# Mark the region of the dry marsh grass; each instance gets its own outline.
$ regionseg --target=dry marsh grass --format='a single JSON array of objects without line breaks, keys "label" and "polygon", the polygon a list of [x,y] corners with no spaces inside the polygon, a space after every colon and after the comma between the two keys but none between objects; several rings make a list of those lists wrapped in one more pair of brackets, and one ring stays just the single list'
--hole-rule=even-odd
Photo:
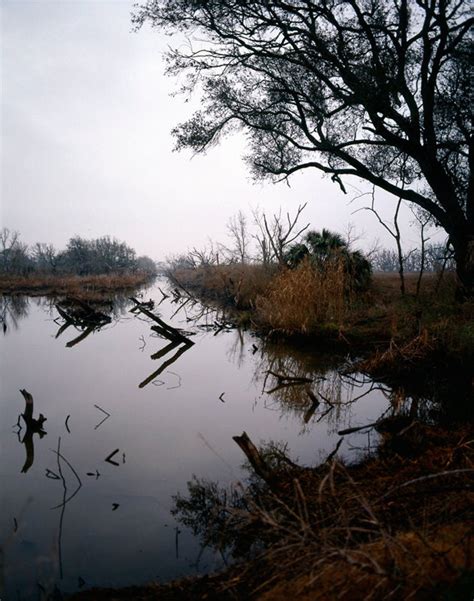
[{"label": "dry marsh grass", "polygon": [[[297,268],[292,270],[253,264],[213,265],[190,269],[176,269],[170,273],[171,280],[193,295],[241,310],[239,321],[251,324],[263,332],[286,336],[323,336],[325,341],[333,346],[363,350],[386,349],[391,341],[411,359],[415,360],[421,353],[407,354],[414,348],[402,348],[415,339],[425,330],[429,333],[430,347],[424,350],[438,352],[451,351],[456,354],[474,354],[474,329],[472,325],[474,313],[474,303],[455,303],[456,274],[446,273],[441,283],[437,274],[425,273],[418,297],[416,293],[418,274],[406,273],[406,295],[401,297],[399,276],[395,273],[375,273],[370,288],[364,292],[351,290],[342,262],[331,262],[324,270],[316,269],[306,260]],[[392,358],[397,359],[395,351]]]},{"label": "dry marsh grass", "polygon": [[203,297],[224,302],[239,309],[246,309],[253,308],[258,296],[265,293],[276,271],[274,268],[256,264],[232,264],[228,265],[216,265],[204,266],[194,269],[177,269],[168,274],[172,281],[186,290]]},{"label": "dry marsh grass", "polygon": [[296,269],[282,271],[273,279],[264,295],[259,296],[256,303],[256,318],[257,322],[268,326],[274,331],[290,334],[308,334],[318,325],[324,324],[339,327],[346,316],[350,303],[350,293],[348,293],[347,277],[342,261],[335,261],[330,263],[323,269],[315,269],[308,260],[304,260]]},{"label": "dry marsh grass", "polygon": [[68,295],[86,299],[99,297],[103,294],[126,290],[132,290],[150,281],[150,275],[142,273],[127,273],[125,274],[116,274],[81,276],[75,275],[71,276],[47,275],[41,276],[37,275],[31,276],[1,276],[0,281],[0,292],[6,294],[53,295]]}]

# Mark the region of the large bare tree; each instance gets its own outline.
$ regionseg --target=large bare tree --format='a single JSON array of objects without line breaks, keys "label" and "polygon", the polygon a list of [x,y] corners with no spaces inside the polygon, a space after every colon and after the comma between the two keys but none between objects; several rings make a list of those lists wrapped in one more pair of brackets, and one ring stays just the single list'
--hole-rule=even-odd
[{"label": "large bare tree", "polygon": [[472,55],[470,4],[467,0],[345,0],[245,1],[235,0],[150,0],[136,10],[133,19],[138,28],[146,22],[170,32],[182,31],[190,40],[188,48],[182,42],[168,53],[168,72],[173,75],[187,73],[184,90],[200,89],[203,106],[191,119],[175,128],[178,148],[188,147],[199,152],[218,141],[221,135],[238,127],[245,129],[249,142],[248,160],[256,177],[284,178],[301,169],[315,168],[326,173],[344,189],[344,178],[353,175],[424,209],[448,234],[455,251],[458,275],[465,295],[474,294],[474,207],[471,169],[473,160],[470,106],[470,63]]}]

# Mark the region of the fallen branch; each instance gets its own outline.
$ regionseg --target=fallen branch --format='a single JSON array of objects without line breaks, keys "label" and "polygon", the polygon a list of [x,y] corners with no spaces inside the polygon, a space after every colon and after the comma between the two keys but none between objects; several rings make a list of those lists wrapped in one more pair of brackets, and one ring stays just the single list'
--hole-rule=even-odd
[{"label": "fallen branch", "polygon": [[256,446],[253,443],[245,431],[239,436],[233,436],[233,440],[237,443],[246,456],[256,474],[260,476],[273,490],[277,485],[274,471],[270,468],[262,457]]},{"label": "fallen branch", "polygon": [[166,323],[162,320],[156,315],[141,305],[143,304],[135,298],[130,296],[130,299],[136,304],[136,308],[142,313],[157,323],[159,327],[159,329],[155,327],[153,328],[165,337],[170,340],[178,340],[181,342],[190,346],[195,343],[182,334],[180,331]]}]

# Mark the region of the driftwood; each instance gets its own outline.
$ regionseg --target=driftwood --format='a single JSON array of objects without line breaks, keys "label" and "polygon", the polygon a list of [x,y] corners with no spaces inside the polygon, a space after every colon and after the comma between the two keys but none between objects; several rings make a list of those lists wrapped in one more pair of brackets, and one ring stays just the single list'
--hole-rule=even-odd
[{"label": "driftwood", "polygon": [[36,433],[41,438],[47,434],[42,427],[47,418],[42,414],[39,415],[38,419],[33,418],[34,407],[34,403],[32,395],[24,389],[19,389],[25,401],[25,409],[23,414],[21,414],[26,426],[26,432],[22,442],[25,446],[26,454],[26,459],[21,472],[26,473],[32,465],[34,461],[34,446],[33,435]]},{"label": "driftwood", "polygon": [[67,309],[59,304],[55,305],[57,311],[64,322],[59,329],[55,337],[58,338],[68,327],[73,326],[81,331],[80,335],[67,343],[66,346],[70,348],[81,342],[93,332],[99,329],[103,326],[111,322],[111,318],[103,313],[95,309],[80,299],[67,299],[68,307],[72,306],[72,308]]},{"label": "driftwood", "polygon": [[277,487],[277,483],[274,471],[270,468],[262,457],[256,446],[253,443],[245,431],[239,436],[234,436],[233,439],[238,445],[244,453],[255,472],[259,476],[273,489]]},{"label": "driftwood", "polygon": [[96,310],[90,305],[79,299],[70,299],[69,302],[73,307],[68,310],[59,304],[54,305],[61,317],[68,323],[84,327],[94,325],[97,327],[111,322],[111,318],[107,315],[101,312]]},{"label": "driftwood", "polygon": [[169,325],[156,315],[143,306],[135,297],[129,297],[136,304],[135,308],[158,324],[158,326],[153,326],[153,329],[169,340],[172,341],[178,341],[189,346],[193,345],[195,343],[185,336],[177,329]]},{"label": "driftwood", "polygon": [[93,332],[97,329],[97,326],[91,326],[87,328],[81,333],[81,334],[72,340],[66,343],[66,348],[71,348],[83,341],[86,338]]},{"label": "driftwood", "polygon": [[143,388],[158,377],[164,370],[172,364],[195,343],[182,333],[183,332],[169,325],[156,315],[147,309],[144,303],[140,303],[135,297],[129,297],[136,304],[132,311],[136,310],[142,313],[155,322],[151,329],[170,342],[169,344],[159,351],[150,356],[154,360],[163,358],[169,353],[177,349],[175,353],[167,360],[162,363],[160,367],[139,384],[139,388]]}]

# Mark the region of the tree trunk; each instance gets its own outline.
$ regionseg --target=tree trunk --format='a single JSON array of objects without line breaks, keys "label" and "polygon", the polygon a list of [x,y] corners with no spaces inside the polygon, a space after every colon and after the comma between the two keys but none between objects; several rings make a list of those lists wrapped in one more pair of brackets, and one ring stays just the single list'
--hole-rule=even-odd
[{"label": "tree trunk", "polygon": [[458,279],[458,286],[456,294],[459,300],[466,300],[474,298],[474,236],[467,236],[458,238],[453,240],[453,244],[454,248],[456,265],[456,271]]}]

